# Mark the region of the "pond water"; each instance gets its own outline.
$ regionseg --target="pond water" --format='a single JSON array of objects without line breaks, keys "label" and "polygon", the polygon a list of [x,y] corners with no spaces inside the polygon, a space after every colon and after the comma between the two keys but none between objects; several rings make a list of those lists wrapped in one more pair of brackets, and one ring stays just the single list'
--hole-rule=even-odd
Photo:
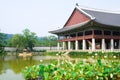
[{"label": "pond water", "polygon": [[[0,59],[0,80],[25,80],[22,74],[21,73],[22,69],[23,69],[27,66],[31,66],[39,64],[47,64],[53,62],[53,61],[61,59],[61,60],[64,59],[74,60],[77,61],[82,60],[88,62],[93,62],[93,64],[96,60],[90,57],[91,58],[72,58],[68,56],[67,57],[63,56],[62,57],[58,56],[52,56],[38,55],[30,57],[25,58],[16,56],[8,55],[10,56],[5,56],[4,59]],[[115,60],[119,61],[119,58],[118,60],[116,59],[110,59],[108,60],[117,61]],[[102,58],[103,62],[105,62],[104,58],[103,60]]]},{"label": "pond water", "polygon": [[[55,59],[55,57],[45,56],[35,56],[27,58],[22,58],[14,56],[6,56],[3,61],[3,59],[0,59],[0,80],[24,80],[24,78],[21,73],[22,69],[23,69],[27,66],[32,66],[38,64],[47,64],[51,62]],[[40,61],[43,60],[43,62]]]}]

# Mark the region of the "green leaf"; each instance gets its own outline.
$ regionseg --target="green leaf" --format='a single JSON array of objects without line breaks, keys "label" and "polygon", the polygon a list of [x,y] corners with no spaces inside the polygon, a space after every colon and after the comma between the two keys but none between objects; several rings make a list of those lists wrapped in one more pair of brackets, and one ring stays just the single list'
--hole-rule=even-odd
[{"label": "green leaf", "polygon": [[44,72],[44,76],[45,80],[48,80],[49,76],[49,73],[48,72]]},{"label": "green leaf", "polygon": [[78,78],[78,80],[84,80],[84,78]]},{"label": "green leaf", "polygon": [[77,75],[78,74],[74,71],[71,72],[73,78],[75,78]]},{"label": "green leaf", "polygon": [[87,74],[86,75],[89,77],[93,77],[95,75],[93,71],[89,71],[85,73]]},{"label": "green leaf", "polygon": [[102,64],[101,60],[97,60],[99,65],[102,66]]}]

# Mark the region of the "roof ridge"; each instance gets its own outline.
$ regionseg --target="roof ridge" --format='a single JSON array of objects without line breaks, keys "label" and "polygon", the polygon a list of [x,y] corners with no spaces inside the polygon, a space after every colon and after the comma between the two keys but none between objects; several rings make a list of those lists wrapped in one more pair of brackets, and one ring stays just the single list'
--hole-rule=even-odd
[{"label": "roof ridge", "polygon": [[88,7],[83,6],[79,5],[75,5],[81,9],[90,10],[100,12],[109,13],[116,14],[120,14],[120,11],[116,11],[108,10],[100,9]]}]

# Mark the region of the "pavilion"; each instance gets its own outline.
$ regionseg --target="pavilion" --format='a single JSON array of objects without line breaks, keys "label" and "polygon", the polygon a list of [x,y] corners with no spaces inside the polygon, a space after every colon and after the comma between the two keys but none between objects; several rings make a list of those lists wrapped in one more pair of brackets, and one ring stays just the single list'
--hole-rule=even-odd
[{"label": "pavilion", "polygon": [[58,51],[60,47],[61,42],[62,44],[62,49],[65,50],[81,50],[85,51],[89,50],[94,51],[120,51],[120,12],[115,12],[102,10],[98,10],[89,8],[81,7],[78,5],[77,4],[71,15],[63,27],[63,28],[57,30],[51,31],[49,32],[58,35]]}]

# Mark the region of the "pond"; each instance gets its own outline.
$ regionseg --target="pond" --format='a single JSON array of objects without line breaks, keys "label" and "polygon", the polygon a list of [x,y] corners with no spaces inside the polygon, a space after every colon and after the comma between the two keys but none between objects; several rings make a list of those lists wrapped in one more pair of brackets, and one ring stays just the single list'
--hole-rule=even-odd
[{"label": "pond", "polygon": [[[21,72],[26,66],[31,66],[39,64],[45,64],[45,65],[49,63],[51,63],[56,60],[60,60],[58,59],[62,60],[66,59],[69,60],[73,60],[77,62],[81,60],[86,62],[89,63],[95,63],[97,59],[98,58],[98,59],[101,57],[96,57],[99,55],[96,56],[95,54],[94,58],[91,54],[91,56],[88,56],[81,54],[83,56],[77,55],[79,54],[70,56],[61,55],[63,56],[59,55],[57,55],[51,54],[54,55],[54,56],[49,55],[49,56],[37,54],[31,57],[29,57],[25,58],[16,56],[13,54],[12,55],[8,54],[8,55],[1,59],[0,60],[0,80],[25,80]],[[115,58],[117,57],[111,59],[111,58],[108,57],[108,58],[105,57],[104,59],[103,55],[101,60],[104,62],[108,61],[111,62],[113,61],[118,62],[120,59],[119,57]]]},{"label": "pond", "polygon": [[0,59],[0,80],[24,80],[24,78],[21,73],[22,69],[23,69],[27,66],[32,66],[38,64],[47,64],[51,62],[55,59],[55,57],[47,56],[36,56],[25,58],[13,56],[8,56],[4,57],[4,61],[3,59]]}]

